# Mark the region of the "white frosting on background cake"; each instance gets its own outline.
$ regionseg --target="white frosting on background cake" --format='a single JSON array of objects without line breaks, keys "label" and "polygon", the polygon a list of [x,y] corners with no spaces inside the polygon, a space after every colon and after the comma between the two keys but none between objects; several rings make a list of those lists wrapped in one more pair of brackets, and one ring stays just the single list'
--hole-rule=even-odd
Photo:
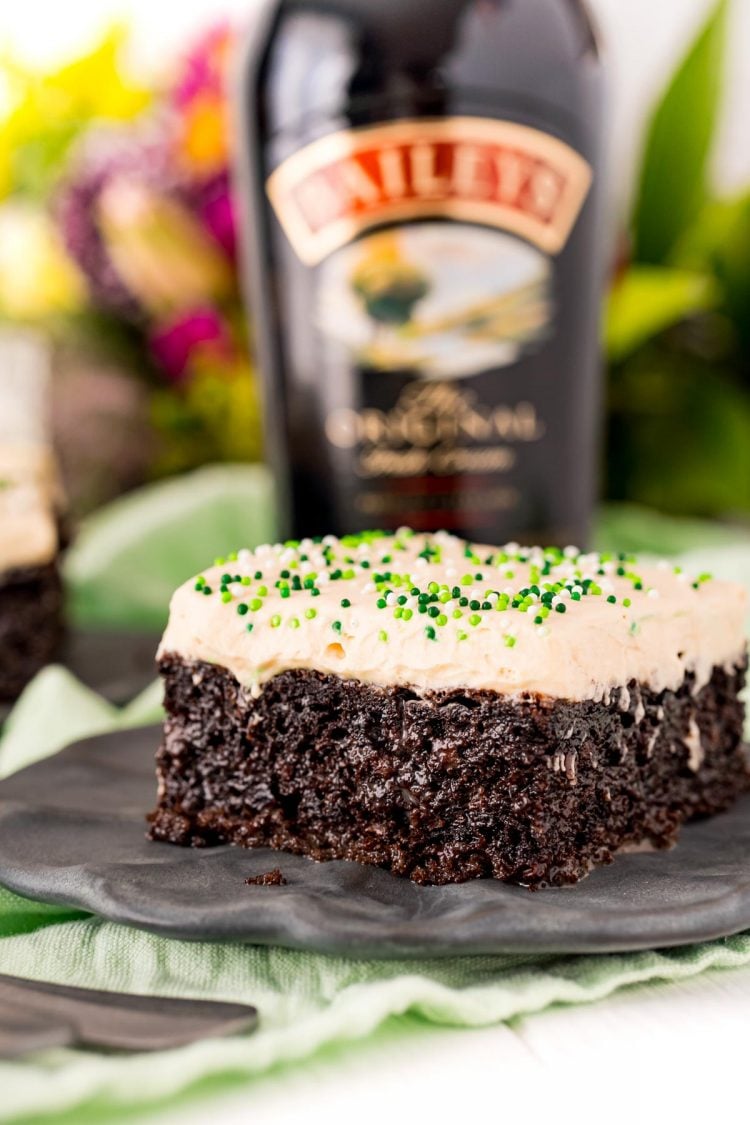
[{"label": "white frosting on background cake", "polygon": [[[428,537],[403,530],[392,537],[326,537],[322,546],[303,540],[300,545],[261,547],[214,566],[178,589],[172,598],[169,622],[158,652],[222,666],[253,692],[278,673],[291,669],[310,669],[380,685],[410,685],[418,689],[486,689],[505,694],[535,693],[574,700],[601,699],[633,679],[657,691],[679,688],[687,672],[694,672],[698,687],[709,679],[713,666],[737,664],[745,650],[746,592],[736,584],[680,573],[670,564],[639,566],[633,559],[531,549],[473,546],[443,533]],[[512,607],[524,589],[525,607]]]},{"label": "white frosting on background cake", "polygon": [[48,447],[42,444],[0,444],[0,575],[11,569],[46,564],[56,555],[58,548],[56,511],[59,494],[59,487],[54,460]]}]

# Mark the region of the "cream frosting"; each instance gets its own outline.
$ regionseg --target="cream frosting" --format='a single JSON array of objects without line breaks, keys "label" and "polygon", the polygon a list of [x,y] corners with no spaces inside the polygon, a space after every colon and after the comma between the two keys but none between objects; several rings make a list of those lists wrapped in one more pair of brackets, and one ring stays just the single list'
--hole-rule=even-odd
[{"label": "cream frosting", "polygon": [[393,536],[376,534],[260,547],[222,560],[175,591],[159,653],[223,666],[255,694],[275,675],[288,669],[310,669],[380,685],[409,685],[419,690],[455,688],[486,689],[509,695],[533,693],[574,700],[601,699],[634,680],[657,691],[679,688],[687,672],[694,673],[698,686],[707,681],[715,665],[731,665],[744,658],[747,596],[742,586],[704,576],[688,576],[667,562],[642,566],[630,558],[534,548],[476,546],[444,533],[427,536],[402,529]]},{"label": "cream frosting", "polygon": [[55,511],[59,487],[54,460],[48,447],[40,443],[0,445],[0,573],[19,567],[41,565],[50,561],[58,551],[58,535]]}]

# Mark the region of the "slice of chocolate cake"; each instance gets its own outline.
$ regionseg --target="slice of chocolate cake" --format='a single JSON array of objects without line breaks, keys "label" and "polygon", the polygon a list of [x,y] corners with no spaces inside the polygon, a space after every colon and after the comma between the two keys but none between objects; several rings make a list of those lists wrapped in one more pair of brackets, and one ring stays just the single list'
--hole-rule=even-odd
[{"label": "slice of chocolate cake", "polygon": [[50,363],[48,345],[34,334],[17,328],[0,329],[0,537],[0,703],[12,702],[37,671],[55,656],[62,632],[62,592],[58,561],[63,504],[61,485],[49,433],[48,404],[50,385]]},{"label": "slice of chocolate cake", "polygon": [[61,638],[62,628],[62,587],[58,565],[58,518],[55,501],[56,477],[51,455],[46,447],[34,445],[0,445],[0,701],[12,701],[40,668],[54,657]]},{"label": "slice of chocolate cake", "polygon": [[419,882],[439,884],[485,876],[531,885],[572,883],[628,845],[670,846],[689,817],[720,812],[749,786],[742,744],[743,710],[739,697],[746,667],[745,594],[740,587],[670,566],[641,566],[632,557],[537,549],[478,547],[443,533],[427,537],[405,530],[262,547],[224,559],[176,592],[159,654],[167,714],[158,760],[159,796],[150,831],[154,839],[195,846],[229,843],[291,850],[319,859],[342,858],[378,865]]}]

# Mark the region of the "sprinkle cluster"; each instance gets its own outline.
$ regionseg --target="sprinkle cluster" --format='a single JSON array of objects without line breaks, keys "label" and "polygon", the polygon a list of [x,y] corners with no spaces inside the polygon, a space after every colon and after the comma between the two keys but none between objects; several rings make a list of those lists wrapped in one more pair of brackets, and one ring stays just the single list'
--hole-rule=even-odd
[{"label": "sprinkle cluster", "polygon": [[[315,601],[325,589],[340,588],[340,612],[330,624],[333,635],[342,635],[349,611],[362,607],[361,590],[384,619],[378,632],[379,642],[388,643],[394,632],[407,624],[421,628],[428,641],[438,642],[445,633],[454,633],[457,641],[468,641],[473,631],[494,614],[504,614],[503,643],[511,649],[517,642],[516,614],[531,615],[538,634],[546,636],[551,622],[588,598],[601,598],[613,606],[631,607],[632,598],[616,594],[613,579],[624,580],[632,591],[657,599],[660,591],[647,585],[634,557],[624,553],[583,553],[574,547],[523,548],[514,542],[491,552],[442,532],[423,536],[403,527],[394,533],[374,531],[338,538],[327,536],[260,547],[253,553],[243,550],[215,560],[215,566],[224,568],[216,588],[202,575],[195,580],[196,595],[218,598],[243,621],[248,633],[258,627],[299,629],[319,616]],[[659,566],[671,568],[679,581],[689,582],[695,590],[712,577],[705,573],[692,580],[666,561]],[[352,604],[350,583],[358,580],[357,605]],[[263,614],[270,596],[275,613]],[[279,612],[277,597],[289,607]]]}]

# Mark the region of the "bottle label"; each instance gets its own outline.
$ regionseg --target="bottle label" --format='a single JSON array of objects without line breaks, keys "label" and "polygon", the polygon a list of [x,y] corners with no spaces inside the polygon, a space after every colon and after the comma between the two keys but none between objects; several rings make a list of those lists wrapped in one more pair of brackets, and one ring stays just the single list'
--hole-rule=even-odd
[{"label": "bottle label", "polygon": [[[426,529],[442,527],[496,538],[539,517],[528,481],[540,479],[539,462],[561,410],[553,365],[544,360],[541,388],[538,356],[556,353],[556,267],[590,188],[592,172],[584,158],[564,142],[527,126],[484,118],[453,118],[395,122],[332,134],[297,151],[275,170],[267,182],[268,197],[297,258],[314,271],[312,316],[317,340],[316,361],[327,373],[319,388],[329,485],[341,523],[350,528],[405,524]],[[498,382],[493,373],[505,367],[509,376]]]},{"label": "bottle label", "polygon": [[409,120],[333,133],[303,148],[285,160],[268,179],[267,192],[279,220],[300,259],[312,266],[371,227],[430,217],[446,218],[510,231],[552,255],[561,251],[585,199],[591,180],[591,166],[569,145],[539,130],[514,123],[474,117],[451,117],[440,119]]}]

